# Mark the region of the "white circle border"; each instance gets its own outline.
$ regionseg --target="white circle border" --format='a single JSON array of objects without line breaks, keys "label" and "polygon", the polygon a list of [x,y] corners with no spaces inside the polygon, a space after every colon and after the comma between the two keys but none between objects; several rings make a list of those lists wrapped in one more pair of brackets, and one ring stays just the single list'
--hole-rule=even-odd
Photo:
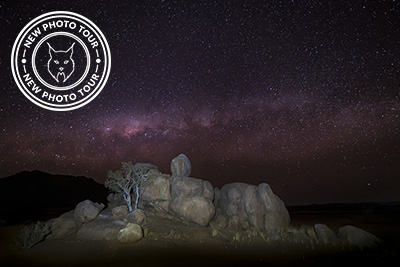
[{"label": "white circle border", "polygon": [[[77,109],[84,106],[92,101],[103,89],[108,79],[110,74],[111,64],[111,55],[109,46],[107,41],[104,35],[101,31],[92,21],[85,17],[81,15],[74,12],[66,11],[53,11],[41,15],[35,18],[28,23],[20,32],[17,37],[12,49],[11,58],[11,66],[13,77],[16,82],[18,87],[23,94],[33,103],[45,109],[55,111],[69,111]],[[34,99],[25,91],[26,89],[21,84],[21,77],[17,77],[18,71],[16,67],[18,63],[18,58],[16,51],[18,51],[20,47],[16,47],[19,45],[22,36],[26,35],[25,31],[40,20],[48,16],[53,16],[59,17],[64,15],[65,16],[77,17],[77,20],[82,20],[86,24],[93,28],[100,37],[100,41],[104,49],[103,53],[105,57],[104,60],[104,71],[98,85],[88,96],[79,101],[77,106],[70,106],[76,103],[61,106],[63,107],[52,107],[55,105],[50,103],[46,103],[47,105],[42,104],[37,102],[38,99]],[[54,105],[52,106],[46,106],[48,105]],[[83,100],[87,100],[83,102]]]}]

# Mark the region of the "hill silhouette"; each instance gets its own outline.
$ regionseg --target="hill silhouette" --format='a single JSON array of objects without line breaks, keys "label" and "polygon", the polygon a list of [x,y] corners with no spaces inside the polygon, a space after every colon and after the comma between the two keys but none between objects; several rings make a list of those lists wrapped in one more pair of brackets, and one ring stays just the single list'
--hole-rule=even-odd
[{"label": "hill silhouette", "polygon": [[35,171],[24,171],[11,176],[0,179],[0,219],[5,221],[9,224],[19,223],[28,220],[36,220],[49,218],[58,216],[64,212],[74,209],[77,204],[82,201],[88,199],[97,202],[106,204],[107,190],[103,185],[96,182],[92,179],[82,176],[54,175],[37,170]]}]

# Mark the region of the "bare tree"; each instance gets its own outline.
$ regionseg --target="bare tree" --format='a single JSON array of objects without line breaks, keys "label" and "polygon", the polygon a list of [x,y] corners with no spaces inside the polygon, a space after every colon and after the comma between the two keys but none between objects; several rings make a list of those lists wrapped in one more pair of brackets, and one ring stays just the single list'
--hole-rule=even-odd
[{"label": "bare tree", "polygon": [[139,196],[139,191],[140,187],[148,182],[150,178],[156,177],[161,174],[156,166],[146,163],[137,163],[134,165],[130,162],[123,162],[120,170],[113,171],[109,171],[108,178],[105,182],[105,187],[111,190],[122,194],[124,199],[127,204],[129,212],[133,212],[132,203],[132,191],[135,186],[136,196],[134,210],[137,210],[138,206]]}]

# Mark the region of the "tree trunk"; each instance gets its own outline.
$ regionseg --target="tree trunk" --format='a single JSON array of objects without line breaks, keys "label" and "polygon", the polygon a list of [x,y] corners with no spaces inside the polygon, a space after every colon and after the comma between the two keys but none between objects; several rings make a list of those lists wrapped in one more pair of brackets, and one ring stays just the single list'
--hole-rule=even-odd
[{"label": "tree trunk", "polygon": [[128,207],[128,211],[131,212],[133,211],[132,206],[131,199],[131,195],[129,193],[127,194],[126,195],[125,191],[123,195]]},{"label": "tree trunk", "polygon": [[138,208],[138,204],[139,196],[139,187],[140,186],[136,185],[136,195],[135,208],[135,212]]}]

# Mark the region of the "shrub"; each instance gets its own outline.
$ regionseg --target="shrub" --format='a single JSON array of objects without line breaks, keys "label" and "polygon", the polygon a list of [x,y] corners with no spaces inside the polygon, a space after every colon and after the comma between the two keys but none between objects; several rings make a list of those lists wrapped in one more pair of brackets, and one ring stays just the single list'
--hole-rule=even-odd
[{"label": "shrub", "polygon": [[[111,190],[122,194],[130,212],[137,210],[139,198],[139,188],[150,181],[149,179],[156,177],[161,174],[156,166],[146,163],[137,163],[134,165],[130,162],[127,163],[123,162],[120,170],[113,171],[109,171],[108,176],[110,178],[105,181],[105,187]],[[134,187],[135,189],[136,197],[135,202],[135,206],[133,210],[132,205],[131,195]]]},{"label": "shrub", "polygon": [[28,249],[32,247],[45,239],[46,236],[51,232],[51,228],[46,223],[42,222],[36,222],[36,223],[23,227],[20,232],[16,237],[16,242],[17,246],[23,249]]}]

